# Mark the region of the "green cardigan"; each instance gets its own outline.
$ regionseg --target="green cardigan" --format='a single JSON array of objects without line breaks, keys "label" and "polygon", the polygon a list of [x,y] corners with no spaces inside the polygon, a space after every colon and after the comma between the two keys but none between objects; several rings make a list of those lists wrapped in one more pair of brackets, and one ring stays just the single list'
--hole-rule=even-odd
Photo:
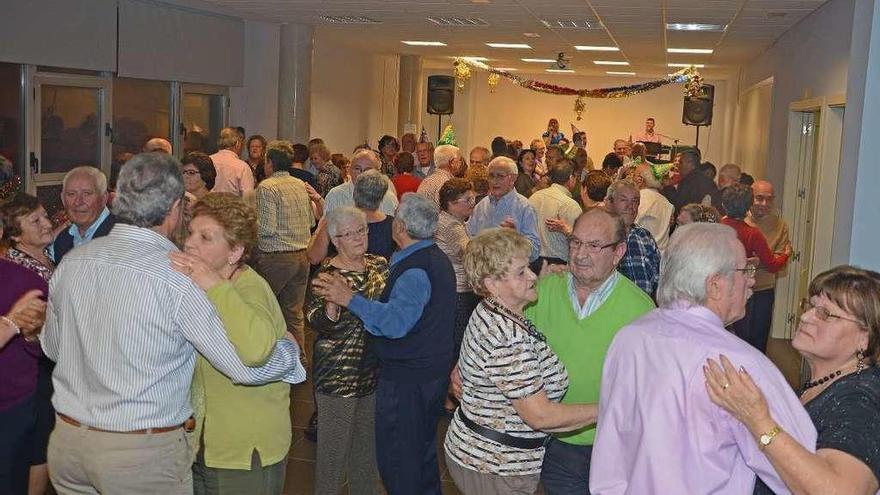
[{"label": "green cardigan", "polygon": [[[206,466],[214,468],[250,470],[253,449],[257,449],[263,466],[275,464],[284,459],[290,449],[291,437],[289,385],[280,381],[259,386],[235,385],[199,354],[193,379],[192,400],[197,427],[194,438],[201,438]],[[245,268],[233,282],[223,282],[210,289],[207,294],[220,316],[229,338],[242,362],[248,366],[260,366],[268,360],[278,340],[285,337],[286,324],[276,299],[268,283],[250,268]]]},{"label": "green cardigan", "polygon": [[[654,303],[646,294],[629,280],[621,276],[605,302],[592,314],[582,320],[578,320],[568,289],[568,272],[544,277],[537,283],[538,300],[525,309],[525,314],[547,338],[547,342],[567,369],[570,381],[569,389],[561,403],[596,403],[599,399],[601,378],[605,355],[617,331],[654,308]],[[576,445],[593,445],[595,433],[595,424],[578,430],[556,435],[562,441]]]}]

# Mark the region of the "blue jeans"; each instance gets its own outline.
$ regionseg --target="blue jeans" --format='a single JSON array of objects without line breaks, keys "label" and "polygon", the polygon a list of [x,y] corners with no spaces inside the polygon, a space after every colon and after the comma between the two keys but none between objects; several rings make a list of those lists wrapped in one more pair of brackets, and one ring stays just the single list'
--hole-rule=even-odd
[{"label": "blue jeans", "polygon": [[541,474],[541,480],[544,486],[546,495],[569,495],[573,494],[584,495],[590,495],[589,486],[590,464],[592,452],[592,445],[582,446],[565,443],[554,438],[547,445],[543,462]]}]

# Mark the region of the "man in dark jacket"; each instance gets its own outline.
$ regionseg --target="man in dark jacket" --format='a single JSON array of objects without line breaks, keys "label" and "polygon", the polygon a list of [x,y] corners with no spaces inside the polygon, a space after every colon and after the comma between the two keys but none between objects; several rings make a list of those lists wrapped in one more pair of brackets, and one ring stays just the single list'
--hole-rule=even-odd
[{"label": "man in dark jacket", "polygon": [[709,203],[721,212],[720,196],[716,185],[707,175],[699,173],[700,159],[699,151],[693,150],[686,150],[681,153],[679,168],[682,177],[672,202],[675,207],[675,219],[683,206],[692,203]]},{"label": "man in dark jacket", "polygon": [[73,169],[64,176],[61,197],[67,216],[71,223],[69,228],[60,232],[50,248],[50,254],[56,265],[60,263],[63,257],[68,251],[89,241],[96,237],[106,236],[116,222],[116,218],[112,215],[106,205],[108,199],[106,175],[99,169],[91,166],[81,166]]}]

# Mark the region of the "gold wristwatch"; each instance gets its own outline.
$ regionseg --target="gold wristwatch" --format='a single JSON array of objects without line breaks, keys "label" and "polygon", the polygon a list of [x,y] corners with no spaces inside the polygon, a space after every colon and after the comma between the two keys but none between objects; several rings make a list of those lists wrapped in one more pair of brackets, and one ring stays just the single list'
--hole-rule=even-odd
[{"label": "gold wristwatch", "polygon": [[766,433],[761,435],[759,438],[759,447],[761,451],[764,451],[772,442],[775,437],[783,430],[777,425],[770,430]]}]

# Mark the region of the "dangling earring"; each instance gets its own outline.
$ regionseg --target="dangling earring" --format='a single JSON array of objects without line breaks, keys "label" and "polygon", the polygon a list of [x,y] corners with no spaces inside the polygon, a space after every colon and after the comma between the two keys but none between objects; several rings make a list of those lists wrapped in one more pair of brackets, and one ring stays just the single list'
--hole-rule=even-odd
[{"label": "dangling earring", "polygon": [[856,355],[857,357],[856,374],[860,374],[865,368],[864,356],[864,352],[862,349],[858,349]]}]

